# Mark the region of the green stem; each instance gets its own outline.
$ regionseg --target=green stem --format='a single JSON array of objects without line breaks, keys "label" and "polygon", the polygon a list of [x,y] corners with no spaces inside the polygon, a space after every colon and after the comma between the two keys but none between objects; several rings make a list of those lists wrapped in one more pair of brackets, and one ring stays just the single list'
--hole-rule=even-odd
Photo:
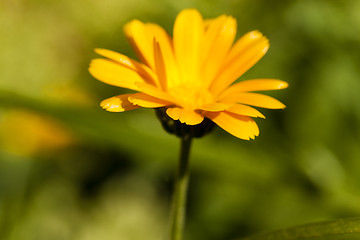
[{"label": "green stem", "polygon": [[189,156],[192,137],[188,135],[182,137],[181,145],[181,149],[179,163],[176,175],[174,193],[172,201],[171,219],[170,232],[170,240],[182,240],[183,230],[185,221],[186,205],[186,201],[189,178],[190,173],[189,168]]}]

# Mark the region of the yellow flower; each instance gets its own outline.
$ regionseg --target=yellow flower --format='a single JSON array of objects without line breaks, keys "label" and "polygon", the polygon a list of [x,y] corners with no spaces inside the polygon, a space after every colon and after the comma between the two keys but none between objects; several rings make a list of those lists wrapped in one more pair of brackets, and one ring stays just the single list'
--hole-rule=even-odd
[{"label": "yellow flower", "polygon": [[233,44],[236,33],[236,20],[230,16],[222,15],[213,19],[203,19],[200,13],[193,9],[185,9],[179,13],[175,21],[172,38],[161,26],[151,23],[145,23],[135,20],[128,23],[124,28],[126,36],[135,50],[141,62],[131,59],[124,55],[105,49],[95,49],[96,53],[109,59],[98,58],[91,61],[89,72],[97,79],[108,84],[137,91],[136,93],[118,95],[102,101],[101,106],[108,111],[119,112],[130,110],[140,107],[149,108],[165,107],[167,115],[173,119],[189,125],[197,125],[207,118],[231,134],[239,138],[247,140],[253,138],[259,134],[259,129],[252,117],[264,117],[260,112],[250,106],[274,109],[281,109],[286,106],[274,98],[252,91],[274,90],[286,88],[288,83],[274,79],[256,79],[243,81],[233,84],[243,74],[262,58],[269,48],[269,43],[267,38],[257,31],[248,32]]}]

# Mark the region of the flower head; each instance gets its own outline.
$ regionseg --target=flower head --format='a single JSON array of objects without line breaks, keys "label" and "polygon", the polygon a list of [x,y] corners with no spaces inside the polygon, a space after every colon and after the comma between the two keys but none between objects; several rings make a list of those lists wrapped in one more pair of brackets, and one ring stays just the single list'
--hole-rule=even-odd
[{"label": "flower head", "polygon": [[165,107],[167,115],[174,120],[190,125],[200,124],[206,117],[231,134],[239,138],[247,140],[253,138],[259,134],[258,126],[252,118],[257,117],[265,118],[260,112],[251,106],[274,109],[281,109],[286,106],[272,97],[253,92],[258,91],[282,89],[289,85],[285,82],[274,79],[256,79],[242,81],[232,84],[243,74],[262,58],[269,48],[269,43],[267,38],[257,31],[248,32],[234,43],[236,32],[236,20],[230,16],[222,15],[213,19],[203,19],[200,13],[193,9],[185,9],[179,13],[175,21],[172,38],[161,26],[151,23],[144,23],[134,19],[124,27],[125,33],[141,62],[133,60],[122,54],[103,49],[95,49],[96,53],[108,59],[101,58],[92,60],[89,71],[96,79],[111,85],[135,90],[136,93],[119,95],[103,100],[100,105],[109,112],[120,112],[135,109],[140,107],[149,108],[156,108]]}]

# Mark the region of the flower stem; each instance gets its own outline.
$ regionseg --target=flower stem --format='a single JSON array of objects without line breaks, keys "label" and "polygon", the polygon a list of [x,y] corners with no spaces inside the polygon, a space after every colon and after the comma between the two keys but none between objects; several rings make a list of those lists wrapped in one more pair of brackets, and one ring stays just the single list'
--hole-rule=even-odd
[{"label": "flower stem", "polygon": [[189,156],[191,144],[192,139],[190,135],[186,135],[181,138],[181,149],[179,162],[175,180],[175,186],[174,193],[172,201],[170,233],[170,240],[182,240],[183,230],[185,221],[186,205],[186,201],[189,178],[190,173],[189,168]]}]

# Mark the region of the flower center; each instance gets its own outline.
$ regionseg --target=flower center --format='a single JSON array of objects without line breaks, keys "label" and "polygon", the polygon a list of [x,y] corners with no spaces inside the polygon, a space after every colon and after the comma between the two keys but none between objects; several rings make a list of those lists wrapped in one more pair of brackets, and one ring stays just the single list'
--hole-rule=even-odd
[{"label": "flower center", "polygon": [[196,109],[206,104],[211,103],[215,100],[214,99],[212,95],[208,90],[201,87],[194,86],[190,86],[186,84],[181,84],[168,89],[168,93],[172,95],[177,101],[176,103],[180,106],[184,108],[192,109]]}]

